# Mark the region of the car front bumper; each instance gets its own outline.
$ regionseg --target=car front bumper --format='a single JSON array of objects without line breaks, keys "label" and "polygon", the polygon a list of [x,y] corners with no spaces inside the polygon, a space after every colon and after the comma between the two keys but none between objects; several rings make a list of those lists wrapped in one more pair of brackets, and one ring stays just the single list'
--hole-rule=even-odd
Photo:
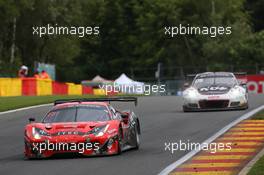
[{"label": "car front bumper", "polygon": [[[44,139],[36,141],[36,140],[25,137],[24,139],[25,145],[25,149],[24,151],[25,157],[30,158],[45,158],[50,157],[54,155],[70,153],[75,153],[80,154],[86,156],[107,155],[111,155],[119,153],[118,152],[119,146],[117,136],[114,136],[114,137],[107,138],[109,137],[93,138],[79,138],[68,141],[67,142],[55,139],[54,138],[50,139]],[[89,148],[85,147],[87,144],[92,145],[90,144],[94,145],[96,143],[99,147],[89,146]],[[63,149],[57,149],[60,148],[53,145],[57,145],[61,145],[59,144],[64,145]],[[77,147],[79,146],[74,147],[73,145],[82,145],[82,147]],[[48,148],[48,145],[52,145],[55,147]],[[42,146],[42,149],[40,149],[40,146]],[[111,140],[111,144],[109,144],[110,142]],[[35,146],[38,145],[38,147]]]},{"label": "car front bumper", "polygon": [[234,97],[224,94],[225,95],[202,95],[192,98],[184,97],[183,100],[184,101],[183,108],[184,111],[204,111],[223,110],[233,110],[244,109],[248,108],[248,101],[246,96],[242,96]]}]

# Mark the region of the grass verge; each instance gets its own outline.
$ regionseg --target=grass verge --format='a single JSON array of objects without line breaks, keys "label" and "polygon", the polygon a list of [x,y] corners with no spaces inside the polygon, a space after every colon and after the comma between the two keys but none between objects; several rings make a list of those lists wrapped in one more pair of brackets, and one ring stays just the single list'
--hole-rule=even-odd
[{"label": "grass verge", "polygon": [[251,118],[251,119],[256,120],[264,120],[264,110],[263,110],[259,112],[252,117]]},{"label": "grass verge", "polygon": [[60,99],[64,99],[83,98],[92,98],[99,97],[101,96],[87,95],[77,95],[71,96],[71,95],[69,96],[27,96],[9,97],[0,97],[0,112],[19,108],[26,107],[30,106],[43,104],[55,102],[53,101]]},{"label": "grass verge", "polygon": [[[260,158],[254,165],[250,170],[247,175],[263,175],[264,173],[264,156]],[[264,120],[264,110],[262,111],[261,111],[253,116],[251,119],[258,120]]]},{"label": "grass verge", "polygon": [[264,157],[261,157],[254,165],[250,170],[248,174],[246,175],[263,175],[264,171]]}]

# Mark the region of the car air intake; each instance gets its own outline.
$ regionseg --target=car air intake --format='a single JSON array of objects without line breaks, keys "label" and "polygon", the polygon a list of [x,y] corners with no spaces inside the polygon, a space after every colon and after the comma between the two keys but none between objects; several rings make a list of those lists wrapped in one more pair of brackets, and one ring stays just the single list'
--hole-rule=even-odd
[{"label": "car air intake", "polygon": [[187,105],[191,108],[198,108],[198,104],[194,103],[190,103]]},{"label": "car air intake", "polygon": [[201,100],[200,102],[199,100],[199,105],[201,109],[208,109],[213,108],[211,109],[218,108],[216,109],[221,108],[227,108],[229,103],[229,100]]},{"label": "car air intake", "polygon": [[232,107],[236,107],[240,105],[240,104],[239,100],[238,102],[231,102],[230,106]]}]

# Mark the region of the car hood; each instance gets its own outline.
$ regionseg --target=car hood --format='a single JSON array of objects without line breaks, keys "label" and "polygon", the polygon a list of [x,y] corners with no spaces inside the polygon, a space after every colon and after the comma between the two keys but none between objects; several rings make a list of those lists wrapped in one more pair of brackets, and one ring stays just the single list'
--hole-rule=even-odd
[{"label": "car hood", "polygon": [[197,89],[200,94],[205,95],[212,95],[216,94],[216,95],[220,94],[224,94],[228,92],[229,92],[229,91],[232,87],[233,86],[222,84],[215,84],[208,86],[204,86],[200,87]]},{"label": "car hood", "polygon": [[50,134],[54,136],[57,135],[82,135],[82,134],[92,130],[96,127],[102,126],[105,125],[112,123],[110,122],[67,122],[63,123],[37,123],[32,126],[42,129],[46,131]]}]

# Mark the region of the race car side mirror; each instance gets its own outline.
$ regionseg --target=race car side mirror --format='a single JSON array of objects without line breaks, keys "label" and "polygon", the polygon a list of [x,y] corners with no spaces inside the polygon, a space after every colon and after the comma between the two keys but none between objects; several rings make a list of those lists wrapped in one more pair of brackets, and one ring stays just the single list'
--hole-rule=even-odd
[{"label": "race car side mirror", "polygon": [[244,82],[243,82],[241,84],[240,82],[240,86],[246,87],[245,86],[248,84]]},{"label": "race car side mirror", "polygon": [[129,114],[121,114],[122,120],[125,124],[128,123]]},{"label": "race car side mirror", "polygon": [[124,120],[125,119],[129,117],[129,114],[121,114],[121,116]]},{"label": "race car side mirror", "polygon": [[35,122],[35,118],[29,118],[29,123]]},{"label": "race car side mirror", "polygon": [[247,89],[247,83],[243,82],[241,82],[240,85],[242,87],[246,89]]}]

